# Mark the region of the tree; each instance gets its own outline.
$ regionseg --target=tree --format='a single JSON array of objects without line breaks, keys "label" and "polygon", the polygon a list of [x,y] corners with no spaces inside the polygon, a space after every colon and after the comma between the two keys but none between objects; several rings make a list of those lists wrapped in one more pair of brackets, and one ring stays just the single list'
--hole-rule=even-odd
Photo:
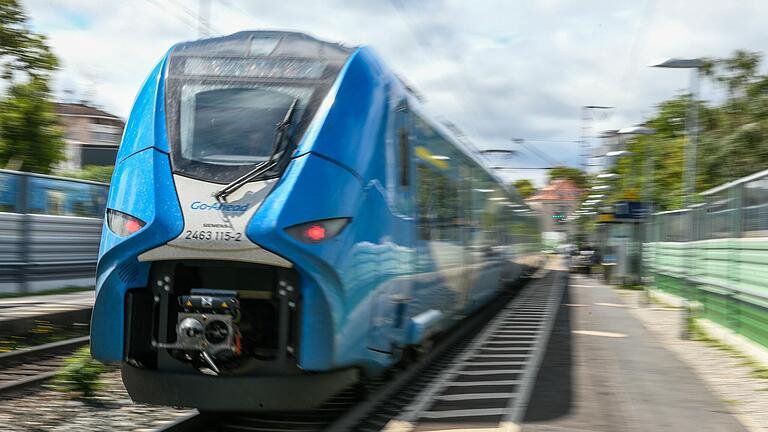
[{"label": "tree", "polygon": [[[716,105],[707,104],[702,101],[695,101],[699,115],[699,139],[696,164],[695,192],[699,192],[759,171],[768,167],[768,75],[759,75],[761,54],[740,50],[728,58],[707,60],[701,73],[711,82],[727,89],[727,99]],[[645,195],[648,187],[653,184],[652,198],[659,210],[679,209],[683,204],[683,184],[685,152],[687,144],[686,123],[692,99],[690,94],[681,94],[659,104],[653,117],[646,121],[645,125],[656,130],[654,134],[639,137],[628,142],[626,147],[632,154],[619,159],[616,170],[620,175],[614,184],[607,203],[623,199],[631,192],[641,197]],[[646,179],[646,162],[652,155],[655,162],[653,168],[653,179]],[[694,201],[700,200],[694,195]]]},{"label": "tree", "polygon": [[576,185],[578,187],[582,189],[586,188],[588,179],[584,172],[577,168],[562,166],[556,166],[551,169],[549,173],[549,181],[560,179],[565,179],[572,180]]},{"label": "tree", "polygon": [[513,182],[514,187],[523,199],[525,199],[533,195],[536,191],[536,190],[532,182],[528,179],[520,179]]},{"label": "tree", "polygon": [[21,73],[33,77],[38,77],[54,70],[58,63],[55,56],[47,45],[46,38],[31,31],[27,24],[27,18],[21,6],[17,0],[0,0],[0,63],[3,79],[10,80],[14,79],[14,74]]},{"label": "tree", "polygon": [[0,166],[25,171],[49,173],[53,164],[64,159],[62,135],[57,123],[49,97],[49,91],[46,80],[36,77],[25,83],[13,84],[8,90],[8,96],[0,102]]},{"label": "tree", "polygon": [[50,100],[49,75],[57,66],[57,59],[46,43],[45,37],[32,32],[27,25],[27,18],[17,0],[0,0],[0,70],[2,78],[9,83],[4,99],[0,99],[0,167],[46,173],[50,172],[53,165],[64,159],[63,144]]},{"label": "tree", "polygon": [[761,54],[758,52],[751,52],[743,50],[735,50],[731,57],[722,59],[709,59],[705,60],[702,70],[703,74],[714,81],[725,85],[731,98],[735,98],[744,94],[748,85],[756,80],[758,76],[758,71],[761,60]]}]

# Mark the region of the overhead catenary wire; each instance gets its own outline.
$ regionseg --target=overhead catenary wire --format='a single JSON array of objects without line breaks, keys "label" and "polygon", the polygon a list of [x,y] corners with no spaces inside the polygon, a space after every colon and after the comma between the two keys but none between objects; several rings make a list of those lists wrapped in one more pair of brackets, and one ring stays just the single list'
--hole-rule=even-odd
[{"label": "overhead catenary wire", "polygon": [[[401,0],[390,0],[398,16],[412,35],[417,44],[424,52],[427,55],[434,58],[434,50],[431,44],[422,33],[419,26],[412,20]],[[474,101],[471,97],[467,97],[468,90],[464,86],[460,86],[458,91],[462,92],[467,103],[467,108],[472,112],[474,116],[482,121],[487,121],[487,118],[480,113],[473,105]],[[463,141],[486,166],[489,166],[491,162],[480,150],[473,142],[465,137]],[[466,68],[463,62],[456,60],[456,57],[450,57],[456,65],[463,69],[465,75],[470,75],[466,73]],[[479,136],[476,130],[472,130],[474,135]]]},{"label": "overhead catenary wire", "polygon": [[[197,15],[193,13],[190,17],[189,11],[179,15],[172,4],[166,3],[160,0],[145,0],[149,3],[164,11],[168,12],[180,21],[189,27],[195,30],[199,30],[199,24],[197,21]],[[209,26],[205,28],[211,34],[220,34],[222,33]],[[191,11],[188,7],[181,5],[183,9],[181,10]],[[174,4],[178,5],[180,4],[176,3]]]},{"label": "overhead catenary wire", "polygon": [[[423,34],[420,27],[412,18],[411,14],[409,14],[403,1],[399,0],[389,0],[398,16],[403,23],[412,35],[414,40],[424,53],[434,58],[434,50],[432,45],[428,40],[427,36]],[[465,145],[473,152],[474,156],[482,161],[485,166],[490,167],[493,161],[483,154],[476,144],[465,135],[459,136],[461,142]],[[486,116],[483,116],[474,104],[474,100],[470,97],[467,97],[468,90],[463,85],[458,89],[465,96],[465,100],[468,102],[467,106],[475,117],[484,121],[489,121]],[[253,16],[250,12],[246,11],[230,2],[223,3],[232,9],[236,9],[252,17]],[[456,65],[462,68],[466,76],[466,65],[452,56],[452,59]],[[475,136],[479,136],[476,130],[471,130]],[[551,160],[548,163],[558,164]],[[551,142],[557,142],[557,140],[548,140]],[[541,169],[551,169],[549,167]]]},{"label": "overhead catenary wire", "polygon": [[523,138],[519,138],[529,142],[554,143],[566,143],[577,144],[581,143],[581,141],[576,139],[537,139]]},{"label": "overhead catenary wire", "polygon": [[[215,28],[211,25],[209,19],[203,20],[199,12],[196,12],[192,9],[179,0],[168,0],[177,5],[180,9],[186,16],[191,18],[197,22],[197,29],[205,31],[208,35],[212,35],[223,34],[222,32]],[[210,2],[212,0],[206,0]],[[208,5],[210,8],[210,3]]]},{"label": "overhead catenary wire", "polygon": [[518,144],[519,144],[524,148],[549,164],[555,166],[562,166],[563,164],[559,161],[551,157],[545,153],[539,150],[533,146],[528,145],[525,140],[521,139],[514,139],[513,141]]},{"label": "overhead catenary wire", "polygon": [[646,0],[643,10],[643,14],[641,19],[641,23],[638,27],[632,42],[627,60],[626,66],[620,82],[625,84],[623,93],[620,100],[614,106],[625,106],[636,83],[636,79],[638,70],[647,66],[637,64],[637,59],[641,57],[646,45],[647,37],[652,26],[657,4],[657,0]]},{"label": "overhead catenary wire", "polygon": [[246,16],[250,20],[251,20],[255,23],[255,27],[263,27],[266,25],[264,21],[262,21],[253,13],[232,1],[226,0],[218,0],[219,3],[222,4],[231,10],[239,13]]},{"label": "overhead catenary wire", "polygon": [[[427,55],[434,56],[434,50],[426,35],[424,35],[420,28],[413,20],[411,15],[407,13],[403,0],[390,0],[400,18],[414,36],[417,43],[425,52]],[[479,119],[484,122],[490,122],[487,116],[481,115],[480,111],[475,105],[475,101],[465,85],[461,85],[456,87],[464,96],[465,101],[467,102],[466,107],[471,111],[475,118]],[[529,145],[522,144],[529,152],[534,153],[537,157],[554,166],[565,166],[565,164],[551,157]],[[465,63],[460,56],[451,56],[450,58],[462,71],[467,76],[471,76]],[[486,164],[487,167],[492,161],[484,154],[470,141],[471,147]],[[545,140],[529,140],[533,142],[551,142],[578,143],[581,141],[573,140]],[[553,167],[549,167],[545,169],[550,169]]]}]

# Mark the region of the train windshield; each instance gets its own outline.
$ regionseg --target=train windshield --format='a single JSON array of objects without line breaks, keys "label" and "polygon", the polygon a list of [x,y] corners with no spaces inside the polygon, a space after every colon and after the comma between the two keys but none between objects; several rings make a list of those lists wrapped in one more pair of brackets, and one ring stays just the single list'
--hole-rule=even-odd
[{"label": "train windshield", "polygon": [[180,106],[180,151],[184,160],[222,166],[234,166],[253,165],[267,160],[272,152],[277,132],[276,126],[283,118],[294,100],[299,99],[295,118],[300,119],[304,107],[312,92],[312,88],[290,87],[224,87],[193,85],[186,85],[182,90]]},{"label": "train windshield", "polygon": [[275,164],[258,175],[260,179],[278,177],[290,160],[289,156],[300,140],[352,51],[342,46],[320,41],[304,35],[287,32],[241,32],[229,36],[182,43],[172,49],[167,68],[165,94],[166,120],[172,165],[175,173],[206,181],[227,184],[250,172],[269,159],[278,138],[277,127],[295,101],[289,128],[280,135],[282,151],[274,155]]}]

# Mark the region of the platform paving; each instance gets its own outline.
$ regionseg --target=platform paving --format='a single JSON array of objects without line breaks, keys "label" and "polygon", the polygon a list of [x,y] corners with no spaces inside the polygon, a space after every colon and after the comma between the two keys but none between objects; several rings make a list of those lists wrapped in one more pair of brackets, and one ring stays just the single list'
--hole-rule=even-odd
[{"label": "platform paving", "polygon": [[615,290],[593,279],[581,276],[573,276],[558,315],[548,349],[539,372],[522,427],[523,432],[570,431],[741,431],[746,430],[694,372],[671,352],[630,313]]},{"label": "platform paving", "polygon": [[92,308],[95,300],[95,292],[91,290],[65,294],[28,296],[12,298],[0,299],[0,324],[4,321],[8,321],[82,310]]}]

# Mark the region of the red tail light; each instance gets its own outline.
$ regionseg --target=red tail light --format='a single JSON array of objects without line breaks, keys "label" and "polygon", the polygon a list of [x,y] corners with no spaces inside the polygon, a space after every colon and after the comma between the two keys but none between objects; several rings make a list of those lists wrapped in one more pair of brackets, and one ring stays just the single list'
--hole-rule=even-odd
[{"label": "red tail light", "polygon": [[313,241],[320,241],[325,239],[327,233],[325,228],[320,225],[313,225],[303,230],[306,237]]},{"label": "red tail light", "polygon": [[349,222],[352,218],[337,218],[333,219],[329,219],[314,221],[286,228],[286,232],[298,240],[307,243],[316,243],[333,238],[338,235]]},{"label": "red tail light", "polygon": [[106,217],[107,219],[107,225],[112,232],[121,237],[126,237],[135,233],[145,226],[145,222],[133,216],[111,209],[107,209]]}]

